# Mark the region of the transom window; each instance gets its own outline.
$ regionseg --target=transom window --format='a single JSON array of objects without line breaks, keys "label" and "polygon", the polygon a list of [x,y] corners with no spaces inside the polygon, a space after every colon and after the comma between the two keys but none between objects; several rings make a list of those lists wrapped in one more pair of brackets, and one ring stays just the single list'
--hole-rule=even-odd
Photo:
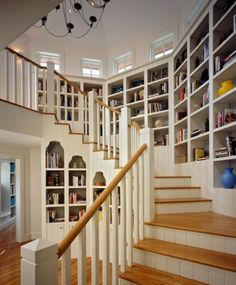
[{"label": "transom window", "polygon": [[83,76],[98,78],[102,77],[102,74],[103,64],[102,60],[92,59],[85,58],[81,58],[81,72]]},{"label": "transom window", "polygon": [[113,64],[113,74],[115,74],[123,72],[128,70],[132,68],[132,53],[130,52],[127,53],[118,57],[114,59]]},{"label": "transom window", "polygon": [[54,69],[59,72],[61,71],[61,55],[56,53],[42,52],[37,52],[37,61],[41,66],[46,67],[47,67],[47,62],[50,61],[54,63]]},{"label": "transom window", "polygon": [[157,59],[170,54],[173,52],[173,33],[172,33],[158,39],[151,43],[150,48],[150,59],[152,60]]}]

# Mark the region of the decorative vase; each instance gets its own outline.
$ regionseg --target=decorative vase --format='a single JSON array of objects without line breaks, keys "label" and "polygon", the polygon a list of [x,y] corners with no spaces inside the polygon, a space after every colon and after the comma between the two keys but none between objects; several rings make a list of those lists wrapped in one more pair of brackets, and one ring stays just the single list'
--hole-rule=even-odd
[{"label": "decorative vase", "polygon": [[218,90],[218,95],[220,96],[224,94],[230,90],[234,88],[233,81],[231,80],[226,80],[222,82],[221,81],[221,86]]},{"label": "decorative vase", "polygon": [[96,172],[95,176],[93,180],[93,185],[96,186],[102,186],[106,185],[106,180],[103,174],[103,172]]},{"label": "decorative vase", "polygon": [[162,120],[158,119],[155,121],[155,126],[156,128],[164,126],[163,125],[163,124]]},{"label": "decorative vase", "polygon": [[221,181],[223,185],[223,187],[227,189],[231,189],[235,187],[234,186],[236,182],[236,177],[233,172],[233,168],[226,168],[225,167],[224,172],[221,177]]}]

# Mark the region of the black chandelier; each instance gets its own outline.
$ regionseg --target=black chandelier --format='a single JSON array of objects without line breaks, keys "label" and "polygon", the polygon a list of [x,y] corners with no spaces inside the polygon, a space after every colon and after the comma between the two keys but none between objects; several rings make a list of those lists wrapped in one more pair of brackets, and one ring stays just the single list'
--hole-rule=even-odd
[{"label": "black chandelier", "polygon": [[[109,0],[65,0],[60,4],[55,7],[55,13],[59,14],[59,10],[62,10],[62,17],[65,24],[65,32],[58,34],[52,30],[49,26],[48,21],[48,17],[44,16],[41,20],[41,25],[35,25],[35,27],[39,28],[43,27],[52,35],[56,37],[65,37],[69,34],[75,38],[81,38],[88,34],[91,29],[96,29],[103,15],[107,3],[111,1]],[[84,24],[84,29],[81,33],[77,33],[74,28],[82,30],[76,26],[76,20],[78,23],[78,18],[78,17],[83,20],[79,22]],[[86,13],[85,11],[86,8]],[[90,15],[85,15],[88,14]]]}]

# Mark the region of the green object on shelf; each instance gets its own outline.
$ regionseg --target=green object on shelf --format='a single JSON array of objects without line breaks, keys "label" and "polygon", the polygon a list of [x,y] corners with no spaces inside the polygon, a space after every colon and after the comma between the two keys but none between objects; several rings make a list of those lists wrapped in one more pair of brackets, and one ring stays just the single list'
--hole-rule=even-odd
[{"label": "green object on shelf", "polygon": [[221,82],[221,86],[218,90],[218,95],[220,96],[224,94],[230,90],[234,88],[234,85],[232,80],[226,80]]}]

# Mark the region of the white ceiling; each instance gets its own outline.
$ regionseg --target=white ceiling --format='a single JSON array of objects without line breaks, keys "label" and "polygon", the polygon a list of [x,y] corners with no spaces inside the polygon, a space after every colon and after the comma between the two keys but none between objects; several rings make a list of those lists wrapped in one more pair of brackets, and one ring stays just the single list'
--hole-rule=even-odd
[{"label": "white ceiling", "polygon": [[0,144],[7,144],[16,146],[29,147],[40,147],[41,143],[41,138],[28,135],[25,135],[20,133],[12,132],[0,129]]},{"label": "white ceiling", "polygon": [[[183,12],[183,8],[190,7],[190,9],[194,7],[199,0],[118,0],[111,0],[106,7],[102,20],[96,30],[92,30],[87,36],[81,39],[74,39],[69,36],[66,38],[67,44],[81,44],[89,46],[94,46],[100,48],[111,48],[116,44],[121,44],[125,41],[132,41],[132,37],[138,37],[142,34],[150,34],[150,37],[154,37],[155,31],[165,28],[167,30],[175,29],[177,25],[181,22],[181,17],[184,17]],[[48,25],[56,32],[65,31],[63,22],[61,17],[62,15],[62,9],[56,13],[55,9],[48,15]],[[46,39],[53,38],[45,30],[32,27],[27,33],[31,36]],[[74,23],[76,20],[71,19]]]}]

